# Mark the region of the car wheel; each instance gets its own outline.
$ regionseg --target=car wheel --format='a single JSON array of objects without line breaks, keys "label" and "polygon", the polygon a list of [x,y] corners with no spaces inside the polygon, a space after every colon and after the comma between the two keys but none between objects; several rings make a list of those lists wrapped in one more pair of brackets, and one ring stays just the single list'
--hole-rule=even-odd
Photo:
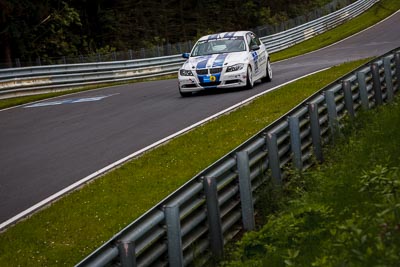
[{"label": "car wheel", "polygon": [[272,79],[272,70],[270,62],[270,60],[267,61],[266,70],[266,76],[261,80],[264,82],[270,82]]},{"label": "car wheel", "polygon": [[192,92],[182,92],[179,88],[179,92],[182,98],[183,97],[188,97],[192,95]]},{"label": "car wheel", "polygon": [[251,68],[249,65],[247,69],[247,73],[246,86],[244,86],[248,89],[252,89],[254,85],[253,77]]}]

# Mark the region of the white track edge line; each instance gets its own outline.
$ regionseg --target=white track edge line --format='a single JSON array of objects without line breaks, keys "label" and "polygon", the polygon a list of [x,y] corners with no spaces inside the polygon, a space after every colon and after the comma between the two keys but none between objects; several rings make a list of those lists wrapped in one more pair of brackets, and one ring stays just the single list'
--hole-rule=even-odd
[{"label": "white track edge line", "polygon": [[205,123],[239,107],[269,92],[277,89],[301,79],[323,71],[330,68],[324,68],[319,70],[300,77],[294,79],[269,89],[251,97],[240,102],[226,109],[219,112],[192,125],[179,131],[160,140],[123,158],[101,169],[78,181],[58,192],[41,201],[33,206],[16,215],[11,218],[0,224],[0,231],[9,226],[17,222],[21,219],[31,214],[35,211],[49,204],[64,195],[70,192],[86,183],[90,181],[101,174],[103,174],[112,169],[143,153],[160,145],[178,136],[195,128],[200,125]]}]

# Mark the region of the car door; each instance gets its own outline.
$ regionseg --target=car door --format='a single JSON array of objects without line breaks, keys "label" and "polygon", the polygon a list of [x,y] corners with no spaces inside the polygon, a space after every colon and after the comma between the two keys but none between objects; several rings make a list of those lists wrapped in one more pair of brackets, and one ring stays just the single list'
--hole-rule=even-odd
[{"label": "car door", "polygon": [[262,77],[265,73],[267,61],[266,50],[265,46],[260,40],[254,33],[250,33],[251,42],[251,46],[249,47],[258,47],[258,49],[251,52],[255,62],[255,75],[257,79]]},{"label": "car door", "polygon": [[253,75],[255,79],[256,80],[260,78],[264,75],[265,75],[263,71],[265,69],[266,59],[265,51],[265,47],[254,33],[248,33],[246,36],[246,40],[248,44],[250,56],[249,59],[251,63],[253,72]]}]

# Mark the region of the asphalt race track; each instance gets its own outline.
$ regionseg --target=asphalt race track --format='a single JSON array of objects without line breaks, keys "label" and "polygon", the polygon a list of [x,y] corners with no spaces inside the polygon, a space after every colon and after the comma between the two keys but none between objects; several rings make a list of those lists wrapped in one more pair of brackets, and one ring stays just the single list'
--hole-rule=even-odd
[{"label": "asphalt race track", "polygon": [[400,46],[400,12],[388,20],[362,33],[327,48],[309,54],[273,64],[274,77],[271,83],[258,84],[251,90],[234,90],[222,93],[203,93],[187,98],[181,98],[177,88],[177,79],[118,86],[71,95],[5,110],[0,112],[0,223],[5,221],[71,184],[128,155],[254,95],[283,83],[312,72],[348,61],[380,55]]}]

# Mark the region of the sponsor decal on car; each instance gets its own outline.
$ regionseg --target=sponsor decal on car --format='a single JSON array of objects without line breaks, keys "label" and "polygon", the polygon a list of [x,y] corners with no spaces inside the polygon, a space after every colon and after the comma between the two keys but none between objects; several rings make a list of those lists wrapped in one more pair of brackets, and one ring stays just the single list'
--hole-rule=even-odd
[{"label": "sponsor decal on car", "polygon": [[218,82],[220,80],[220,76],[222,75],[219,74],[211,75],[207,74],[209,75],[198,75],[199,82],[202,83]]},{"label": "sponsor decal on car", "polygon": [[259,56],[258,58],[258,53],[254,51],[254,52],[251,53],[253,58],[255,69],[256,74],[259,70],[258,63]]}]

